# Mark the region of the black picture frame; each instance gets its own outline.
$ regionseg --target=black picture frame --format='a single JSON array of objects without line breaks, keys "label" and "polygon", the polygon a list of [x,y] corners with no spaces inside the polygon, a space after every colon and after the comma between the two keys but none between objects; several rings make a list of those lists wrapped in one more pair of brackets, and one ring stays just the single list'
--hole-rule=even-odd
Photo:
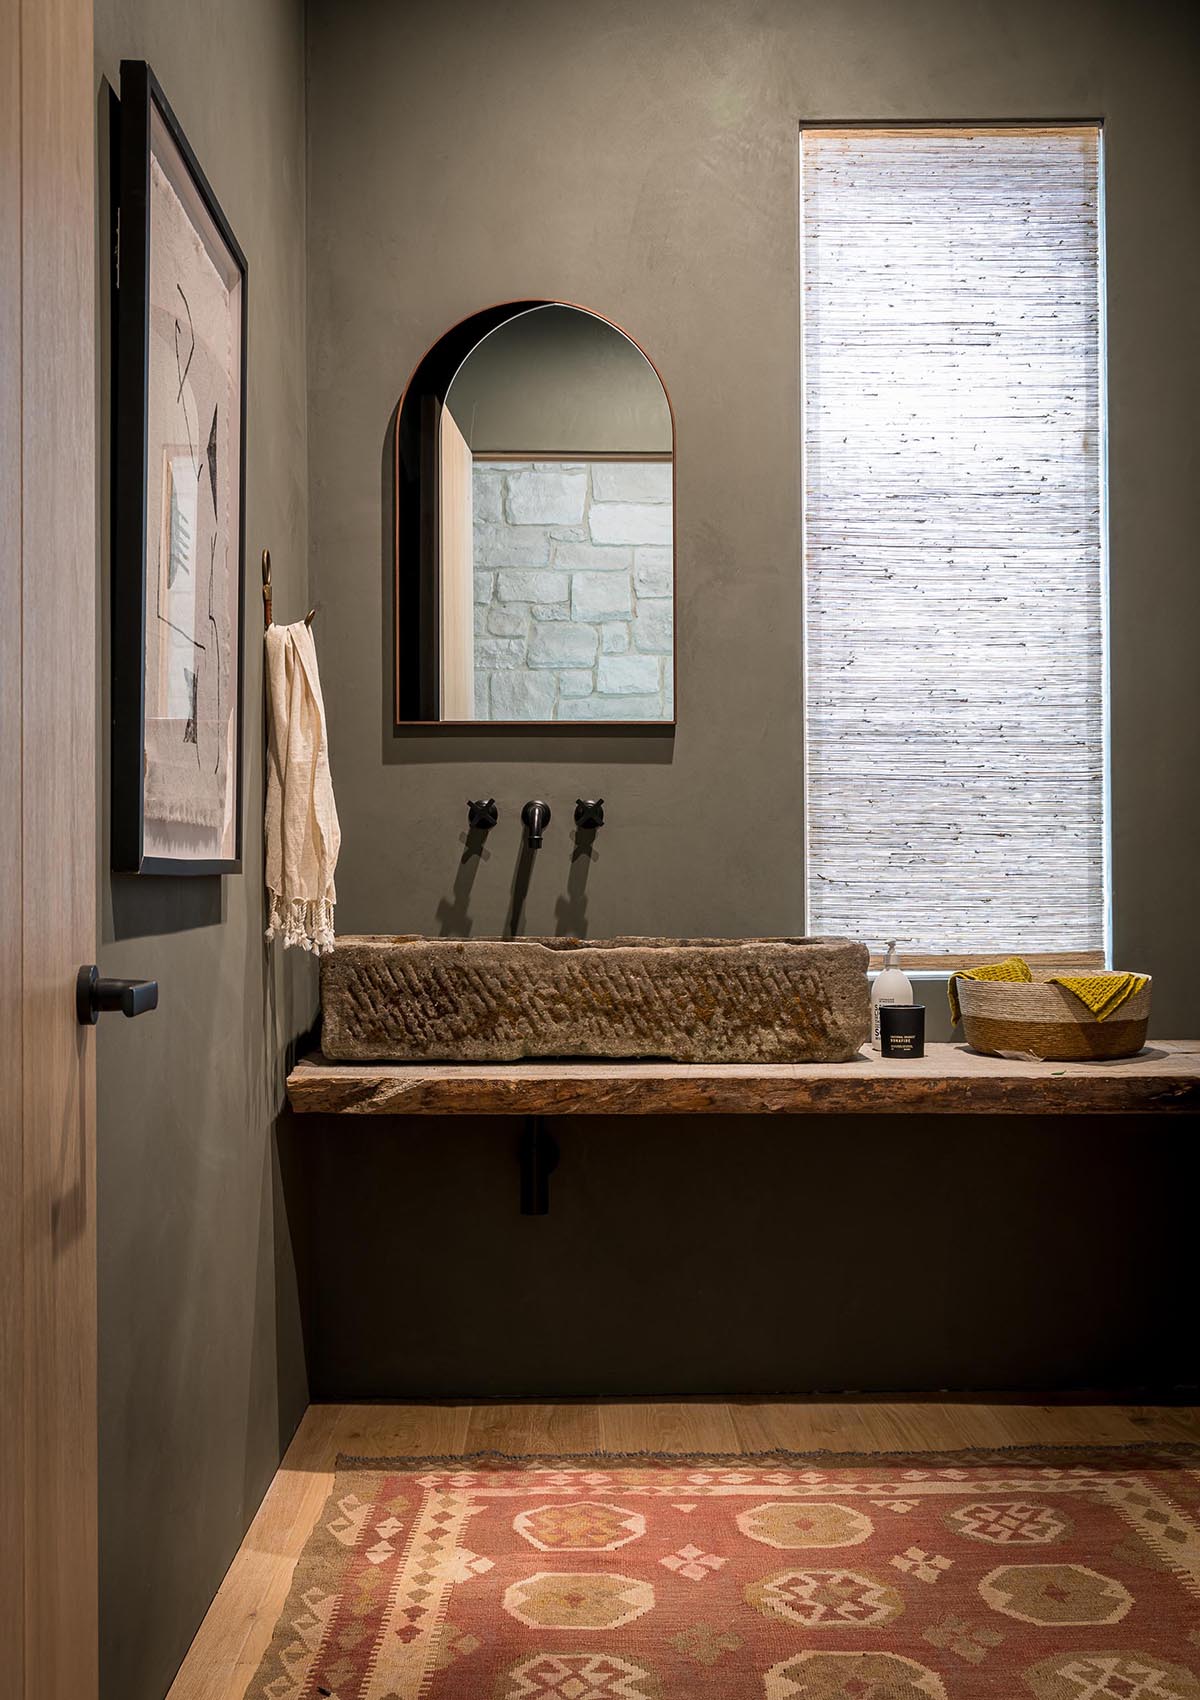
[{"label": "black picture frame", "polygon": [[[246,257],[150,65],[140,60],[121,61],[119,126],[112,151],[113,267],[112,356],[113,405],[112,468],[113,523],[111,575],[111,862],[113,870],[149,875],[206,876],[241,873],[243,856],[246,428],[248,296]],[[191,195],[216,230],[240,285],[240,368],[238,374],[237,533],[230,633],[236,635],[236,701],[231,756],[234,772],[225,783],[233,788],[232,844],[228,819],[221,830],[223,855],[146,853],[146,692],[149,559],[148,473],[151,306],[151,163],[155,131],[160,128],[179,155]]]}]

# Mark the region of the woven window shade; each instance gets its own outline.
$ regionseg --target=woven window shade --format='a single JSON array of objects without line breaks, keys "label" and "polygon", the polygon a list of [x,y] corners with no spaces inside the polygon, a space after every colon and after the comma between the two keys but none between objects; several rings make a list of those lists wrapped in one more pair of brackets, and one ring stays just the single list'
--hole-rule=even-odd
[{"label": "woven window shade", "polygon": [[1102,327],[1098,129],[1073,128],[806,129],[802,135],[802,189],[807,890],[809,931],[905,941],[907,960],[978,961],[1006,953],[1099,962],[1106,947]]}]

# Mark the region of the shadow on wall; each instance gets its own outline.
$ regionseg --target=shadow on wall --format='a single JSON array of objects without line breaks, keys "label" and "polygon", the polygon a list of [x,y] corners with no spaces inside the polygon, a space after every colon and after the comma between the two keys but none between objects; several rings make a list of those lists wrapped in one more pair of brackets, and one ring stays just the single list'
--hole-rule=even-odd
[{"label": "shadow on wall", "polygon": [[460,841],[464,847],[455,876],[452,893],[439,899],[436,908],[438,936],[445,938],[465,938],[470,936],[474,926],[469,911],[473,886],[481,863],[490,859],[491,854],[486,847],[486,833],[480,829],[472,829],[461,836]]},{"label": "shadow on wall", "polygon": [[[554,1118],[561,1152],[546,1217],[519,1214],[519,1117],[359,1117],[349,1164],[342,1117],[305,1117],[314,1196],[322,1225],[354,1222],[314,1282],[309,1361],[315,1398],[655,1396],[812,1393],[823,1390],[1184,1387],[1200,1378],[1196,1339],[1177,1319],[1200,1299],[1200,1275],[1187,1230],[1199,1155],[1182,1117],[726,1116]],[[445,1256],[447,1228],[467,1224],[467,1255]]]},{"label": "shadow on wall", "polygon": [[592,863],[599,860],[595,847],[596,831],[589,828],[577,828],[575,831],[566,891],[555,900],[555,936],[583,938],[587,937],[587,884]]},{"label": "shadow on wall", "polygon": [[[310,1181],[311,1166],[306,1161],[301,1128],[287,1105],[275,1121],[271,1146],[266,1158],[270,1173],[264,1177],[263,1210],[265,1215],[269,1190],[274,1257],[270,1266],[260,1262],[256,1319],[265,1314],[273,1295],[274,1339],[262,1343],[273,1350],[280,1372],[280,1392],[276,1414],[278,1450],[282,1457],[296,1428],[296,1412],[308,1403],[309,1318],[313,1263]],[[315,1035],[289,1049],[288,1071],[300,1056],[317,1047]],[[269,1243],[264,1230],[259,1244]],[[248,1501],[252,1483],[246,1481]]]},{"label": "shadow on wall", "polygon": [[505,934],[510,937],[518,937],[523,930],[525,909],[536,856],[538,852],[522,841],[514,871],[509,912],[505,927]]},{"label": "shadow on wall", "polygon": [[[474,884],[481,864],[491,859],[484,832],[475,828],[459,836],[463,848],[455,874],[451,893],[439,899],[436,908],[437,932],[441,938],[469,938],[475,927],[469,910]],[[599,859],[594,847],[596,834],[592,829],[575,829],[566,891],[555,900],[555,936],[583,938],[587,937],[587,886],[591,863]],[[537,853],[522,841],[514,868],[509,909],[504,931],[506,937],[520,937],[523,931],[525,907]]]},{"label": "shadow on wall", "polygon": [[109,878],[113,939],[117,941],[170,934],[220,925],[225,917],[223,882],[219,876],[198,878],[143,877],[110,873]]}]

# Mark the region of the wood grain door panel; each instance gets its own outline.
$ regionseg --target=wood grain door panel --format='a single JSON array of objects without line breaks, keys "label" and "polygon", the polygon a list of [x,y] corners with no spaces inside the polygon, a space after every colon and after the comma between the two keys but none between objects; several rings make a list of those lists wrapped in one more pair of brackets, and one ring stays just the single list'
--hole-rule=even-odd
[{"label": "wood grain door panel", "polygon": [[0,1652],[7,1690],[28,1700],[88,1700],[97,1693],[95,1139],[94,1038],[75,1023],[73,990],[76,968],[95,957],[96,818],[94,266],[95,232],[92,23],[91,0],[0,0],[0,357],[0,1059]]}]

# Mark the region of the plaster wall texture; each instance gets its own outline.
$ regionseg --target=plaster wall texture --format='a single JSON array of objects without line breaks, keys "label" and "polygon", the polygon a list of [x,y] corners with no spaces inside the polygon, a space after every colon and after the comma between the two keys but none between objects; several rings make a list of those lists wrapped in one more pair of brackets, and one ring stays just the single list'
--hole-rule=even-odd
[{"label": "plaster wall texture", "polygon": [[[1103,119],[1107,241],[1114,955],[1155,975],[1154,1033],[1200,1032],[1200,891],[1194,878],[1200,760],[1195,398],[1200,388],[1200,223],[1180,213],[1194,199],[1200,13],[1174,0],[978,0],[661,0],[562,5],[309,0],[309,425],[312,576],[321,604],[334,771],[346,833],[338,879],[344,930],[499,934],[521,910],[526,933],[740,935],[804,931],[798,133],[805,121]],[[314,1291],[313,1383],[328,1393],[777,1390],[862,1387],[1172,1384],[1197,1378],[1195,1355],[1178,1341],[1181,1266],[1163,1261],[1176,1182],[1155,1192],[1155,1165],[1186,1163],[1186,1141],[1162,1124],[1152,1152],[1132,1125],[1022,1122],[997,1133],[969,1120],[835,1118],[556,1124],[564,1155],[542,1231],[515,1215],[515,1133],[502,1123],[383,1122],[347,1148],[337,1126],[312,1129],[323,1206],[369,1227]],[[676,468],[678,697],[675,735],[593,728],[392,732],[388,423],[410,370],[446,327],[488,303],[534,298],[580,301],[624,325],[658,366],[674,407]],[[442,1247],[418,1322],[364,1301],[425,1266]],[[503,813],[482,855],[463,855],[464,798],[492,795]],[[579,796],[604,796],[608,820],[589,857],[574,853],[569,806]],[[521,853],[520,805],[540,795],[556,814],[532,867]],[[443,1222],[467,1211],[474,1255],[445,1270]],[[944,988],[922,982],[932,1037],[943,1036]],[[837,1304],[797,1316],[795,1295],[834,1291]]]},{"label": "plaster wall texture", "polygon": [[121,58],[145,58],[159,79],[248,258],[248,332],[243,873],[223,878],[136,877],[108,872],[109,340],[108,267],[98,263],[99,635],[103,698],[98,715],[100,972],[158,979],[160,1007],[137,1021],[106,1020],[97,1039],[101,1692],[125,1700],[161,1700],[287,1445],[308,1399],[298,1268],[300,1227],[286,1200],[292,1150],[283,1090],[288,1042],[312,1020],[317,992],[312,959],[266,946],[262,864],[263,737],[259,554],[272,548],[277,617],[298,619],[307,607],[307,547],[304,19],[296,0],[209,0],[200,8],[168,0],[96,0],[95,27],[98,128],[98,255],[108,253],[108,88],[119,89]]},{"label": "plaster wall texture", "polygon": [[[800,539],[798,131],[804,121],[1104,119],[1108,319],[1112,855],[1115,961],[1155,974],[1153,1034],[1200,1032],[1200,890],[1193,875],[1200,806],[1186,776],[1200,769],[1195,399],[1200,383],[1200,223],[1180,213],[1194,198],[1199,13],[1175,0],[1002,0],[838,0],[604,0],[576,9],[527,0],[499,12],[478,0],[311,2],[309,9],[309,427],[312,576],[326,615],[323,648],[334,772],[347,831],[338,882],[345,930],[501,932],[509,912],[523,799],[605,795],[610,813],[581,897],[571,887],[570,834],[552,829],[528,886],[526,929],[687,934],[801,933],[805,923]],[[388,423],[412,366],[447,326],[489,302],[532,298],[575,301],[609,315],[648,350],[670,394],[676,423],[679,663],[676,735],[391,731]],[[462,873],[460,836],[465,795],[495,795],[506,811],[486,858]]]}]

